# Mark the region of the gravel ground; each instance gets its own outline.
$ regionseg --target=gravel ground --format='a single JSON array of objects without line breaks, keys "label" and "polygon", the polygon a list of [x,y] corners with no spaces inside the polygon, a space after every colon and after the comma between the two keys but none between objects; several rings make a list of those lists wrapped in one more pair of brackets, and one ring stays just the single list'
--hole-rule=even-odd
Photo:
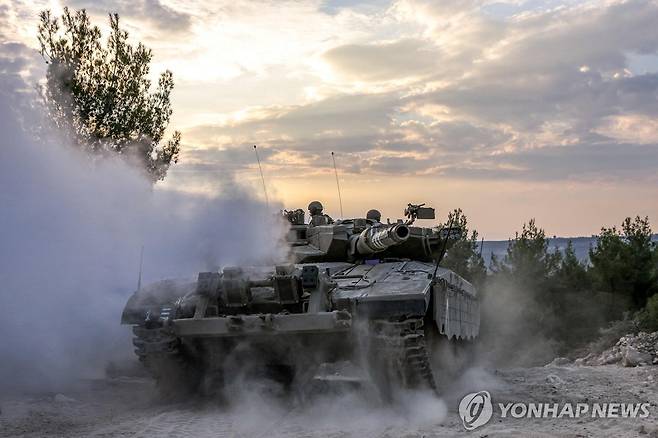
[{"label": "gravel ground", "polygon": [[[151,380],[144,378],[125,378],[83,381],[61,393],[5,393],[0,395],[0,437],[24,436],[29,437],[248,437],[269,436],[304,437],[350,437],[517,436],[619,437],[624,436],[658,437],[658,367],[623,368],[616,366],[584,367],[565,366],[561,366],[491,370],[471,369],[462,378],[445,387],[443,397],[438,399],[426,394],[405,394],[394,407],[377,405],[362,398],[355,392],[317,399],[301,407],[265,394],[263,388],[243,386],[229,404],[206,400],[189,400],[183,403],[165,403],[158,400]],[[555,419],[501,418],[496,404],[508,402],[586,403],[603,402],[651,403],[648,418],[567,418]],[[457,411],[460,399],[465,393],[488,389],[494,401],[494,415],[489,423],[471,432],[464,430]]]}]

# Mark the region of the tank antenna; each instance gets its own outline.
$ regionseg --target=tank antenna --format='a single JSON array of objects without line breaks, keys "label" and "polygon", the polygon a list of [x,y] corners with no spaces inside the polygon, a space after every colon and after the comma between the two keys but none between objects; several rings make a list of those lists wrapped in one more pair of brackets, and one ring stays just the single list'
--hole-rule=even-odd
[{"label": "tank antenna", "polygon": [[447,246],[454,219],[454,217],[453,216],[450,220],[448,227],[448,234],[447,232],[445,239],[444,237],[443,245],[441,251],[436,260],[436,262],[434,270],[432,277],[433,281],[436,277],[439,266],[445,255],[447,250]]},{"label": "tank antenna", "polygon": [[340,210],[341,218],[344,218],[341,193],[339,181],[336,164],[334,151],[333,153],[333,150],[331,153],[335,175],[338,193]]},{"label": "tank antenna", "polygon": [[140,250],[140,254],[139,271],[137,287],[137,291],[141,291],[142,275],[143,261],[144,245],[142,245]]},{"label": "tank antenna", "polygon": [[269,201],[264,176],[261,165],[256,145],[253,145],[256,157],[262,182],[264,193],[267,208],[269,211]]}]

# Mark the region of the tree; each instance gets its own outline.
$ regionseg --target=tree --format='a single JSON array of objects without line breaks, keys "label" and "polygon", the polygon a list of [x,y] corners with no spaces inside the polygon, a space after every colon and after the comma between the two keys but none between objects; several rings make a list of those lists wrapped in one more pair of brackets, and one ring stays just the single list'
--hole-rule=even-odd
[{"label": "tree", "polygon": [[506,255],[500,260],[492,257],[492,273],[487,280],[486,286],[482,291],[482,332],[486,340],[482,342],[497,345],[497,351],[492,352],[494,359],[505,363],[528,364],[546,363],[551,360],[559,349],[555,331],[557,324],[557,316],[553,309],[550,278],[558,270],[560,253],[549,252],[544,230],[537,226],[533,218],[509,241]]},{"label": "tree", "polygon": [[577,258],[572,241],[570,240],[563,254],[561,254],[558,268],[555,274],[557,285],[566,292],[579,292],[591,289],[590,280],[588,276],[586,265]]},{"label": "tree", "polygon": [[[502,348],[497,353],[499,360],[522,361],[530,356],[530,363],[538,363],[549,358],[546,353],[566,355],[574,348],[583,346],[597,337],[601,329],[612,320],[628,315],[628,311],[644,308],[634,314],[634,320],[647,330],[655,330],[658,324],[658,247],[651,241],[652,231],[647,218],[625,218],[620,228],[602,228],[596,247],[590,250],[590,267],[579,261],[571,242],[563,252],[550,250],[544,231],[531,220],[509,242],[506,254],[502,260],[492,259],[492,272],[483,289],[483,335]],[[629,323],[625,321],[618,327],[629,328]]]},{"label": "tree", "polygon": [[549,279],[548,284],[550,307],[557,317],[555,320],[554,335],[560,342],[560,348],[563,352],[577,346],[582,346],[597,336],[601,327],[606,323],[605,313],[606,300],[593,291],[586,265],[578,259],[571,241],[569,241],[567,247],[560,256],[557,270]]},{"label": "tree", "polygon": [[478,250],[478,233],[474,229],[469,236],[468,221],[461,209],[456,209],[449,213],[445,226],[459,227],[462,231],[462,233],[459,240],[453,244],[447,252],[442,262],[443,267],[450,269],[470,281],[476,284],[482,284],[486,276],[486,268],[482,257]]},{"label": "tree", "polygon": [[548,242],[543,229],[537,227],[534,219],[530,219],[528,223],[523,225],[521,233],[516,232],[516,237],[509,242],[506,254],[502,261],[493,259],[493,267],[495,271],[514,278],[523,285],[537,285],[543,287],[546,280],[557,271],[562,256],[557,251],[552,253],[548,251]]},{"label": "tree", "polygon": [[656,251],[655,244],[651,241],[652,231],[647,217],[643,218],[638,216],[633,219],[627,217],[623,222],[620,230],[615,227],[603,228],[599,234],[596,247],[592,248],[589,253],[591,264],[590,272],[594,285],[598,290],[609,293],[630,302],[636,310],[642,308],[646,303],[648,298],[656,292],[658,280],[658,274],[656,264]]},{"label": "tree", "polygon": [[92,26],[85,9],[72,13],[66,6],[60,20],[51,15],[50,11],[41,11],[38,32],[41,54],[48,66],[45,85],[41,92],[46,109],[55,125],[71,136],[72,141],[80,148],[94,154],[103,154],[114,152],[137,161],[154,181],[163,179],[171,163],[177,162],[180,148],[180,132],[174,132],[169,140],[162,141],[171,116],[170,94],[174,86],[172,72],[166,71],[160,75],[157,87],[151,93],[151,82],[148,78],[152,52],[139,42],[136,47],[128,44],[128,33],[120,28],[118,14],[109,14],[110,34],[104,47],[101,41],[101,33],[98,27]]}]

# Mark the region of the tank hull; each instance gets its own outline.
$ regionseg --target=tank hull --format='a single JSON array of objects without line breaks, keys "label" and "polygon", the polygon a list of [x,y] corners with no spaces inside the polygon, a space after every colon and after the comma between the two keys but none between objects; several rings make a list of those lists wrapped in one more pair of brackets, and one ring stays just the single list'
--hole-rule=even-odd
[{"label": "tank hull", "polygon": [[411,225],[424,210],[409,204],[406,222],[383,224],[373,218],[357,218],[333,222],[322,216],[305,225],[296,212],[287,215],[290,225],[288,236],[291,251],[288,263],[274,266],[246,266],[226,267],[220,271],[199,273],[197,282],[163,282],[136,292],[128,302],[122,316],[122,323],[134,325],[136,353],[163,386],[174,382],[177,369],[186,389],[198,386],[202,380],[224,381],[229,370],[243,372],[245,367],[265,369],[286,380],[304,386],[315,368],[320,368],[335,382],[336,374],[326,370],[355,368],[336,364],[348,361],[359,365],[386,398],[390,398],[393,387],[436,389],[435,373],[432,368],[430,339],[473,340],[479,333],[479,305],[477,293],[471,284],[453,272],[437,266],[449,246],[451,228],[424,228]]}]

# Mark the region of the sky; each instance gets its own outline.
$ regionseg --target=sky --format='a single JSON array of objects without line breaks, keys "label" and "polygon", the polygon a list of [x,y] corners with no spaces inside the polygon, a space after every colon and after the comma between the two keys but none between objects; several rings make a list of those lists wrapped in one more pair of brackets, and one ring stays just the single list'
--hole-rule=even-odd
[{"label": "sky", "polygon": [[156,189],[211,194],[219,192],[228,175],[256,193],[263,193],[252,145],[257,144],[269,195],[287,208],[304,208],[311,200],[320,199],[331,216],[341,216],[330,152],[335,152],[345,216],[363,216],[371,207],[380,209],[384,217],[399,218],[407,202],[432,204],[442,218],[450,209],[463,208],[471,225],[487,239],[507,239],[531,217],[550,235],[587,236],[622,221],[625,216],[648,215],[658,227],[658,1],[458,0],[200,1],[164,0],[29,2],[0,0],[0,73],[4,86],[26,91],[43,78],[44,64],[36,50],[37,13],[45,8],[59,14],[64,6],[87,9],[95,25],[107,30],[107,12],[117,12],[132,41],[141,41],[153,50],[152,78],[168,68],[174,75],[172,127],[183,133],[181,160]]}]

